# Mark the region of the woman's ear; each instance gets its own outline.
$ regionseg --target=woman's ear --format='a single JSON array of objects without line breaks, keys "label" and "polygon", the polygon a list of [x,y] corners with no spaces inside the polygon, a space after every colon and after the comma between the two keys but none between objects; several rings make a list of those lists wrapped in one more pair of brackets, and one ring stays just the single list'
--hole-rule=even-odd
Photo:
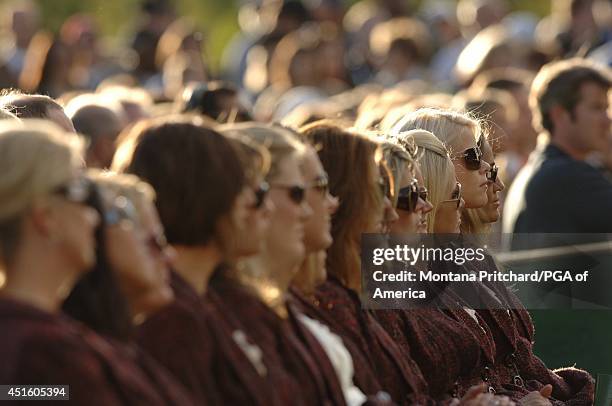
[{"label": "woman's ear", "polygon": [[35,200],[26,216],[26,221],[29,222],[34,231],[46,238],[54,240],[57,238],[57,228],[58,222],[56,218],[56,214],[52,204],[46,200],[40,200]]}]

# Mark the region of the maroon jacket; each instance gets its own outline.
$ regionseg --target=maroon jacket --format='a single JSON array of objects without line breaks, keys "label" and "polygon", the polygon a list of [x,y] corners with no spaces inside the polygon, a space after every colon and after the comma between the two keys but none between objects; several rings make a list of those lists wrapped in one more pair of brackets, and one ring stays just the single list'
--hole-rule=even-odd
[{"label": "maroon jacket", "polygon": [[269,384],[274,390],[276,399],[280,404],[305,405],[344,405],[345,403],[334,369],[317,340],[296,318],[295,309],[289,308],[289,318],[283,321],[280,317],[245,287],[240,286],[238,282],[226,277],[222,270],[215,273],[210,285],[224,307],[225,311],[223,315],[228,323],[234,328],[244,331],[262,351],[266,366]]},{"label": "maroon jacket", "polygon": [[188,388],[199,405],[225,405],[229,404],[258,405],[269,405],[271,396],[266,390],[268,386],[232,337],[233,331],[223,320],[216,304],[214,294],[209,293],[203,298],[177,274],[173,272],[171,282],[175,295],[175,301],[150,318],[138,329],[137,335],[139,344]]},{"label": "maroon jacket", "polygon": [[418,365],[429,386],[429,393],[435,400],[446,400],[450,397],[457,397],[459,393],[459,377],[469,374],[480,365],[481,348],[478,340],[467,327],[437,309],[424,308],[407,310],[400,309],[375,311],[376,318],[394,340],[404,351],[409,353]]},{"label": "maroon jacket", "polygon": [[157,382],[151,380],[130,356],[86,327],[64,316],[47,313],[27,304],[0,297],[0,360],[0,381],[4,384],[39,385],[70,385],[70,402],[77,405],[169,405],[177,399],[185,400],[187,406],[192,404],[188,398],[181,396],[180,390],[164,392],[157,387]]},{"label": "maroon jacket", "polygon": [[[507,395],[517,401],[531,391],[540,389],[547,384],[552,384],[553,390],[551,401],[554,405],[591,406],[594,400],[594,381],[588,372],[573,368],[563,369],[555,372],[548,369],[540,359],[533,353],[534,327],[531,318],[516,296],[502,283],[487,283],[473,282],[468,289],[476,294],[485,307],[476,311],[480,324],[471,323],[467,324],[476,336],[480,335],[482,346],[485,347],[484,340],[494,342],[494,356],[492,361],[484,365],[485,371],[482,375],[498,393]],[[488,260],[470,264],[476,273],[482,270],[497,270],[496,263],[488,256]],[[460,314],[465,312],[458,309],[453,310],[454,316],[466,320],[472,317]],[[456,272],[465,272],[465,268],[457,267]],[[470,381],[460,388],[465,391]],[[486,335],[481,335],[484,330]]]},{"label": "maroon jacket", "polygon": [[379,388],[389,393],[394,401],[400,404],[424,404],[430,402],[427,385],[417,365],[403,349],[397,346],[393,340],[376,320],[370,312],[362,310],[358,295],[345,287],[338,281],[330,276],[326,282],[319,286],[310,304],[304,303],[305,313],[329,326],[332,331],[340,336],[351,353],[355,366],[355,383],[368,396],[375,395]]}]

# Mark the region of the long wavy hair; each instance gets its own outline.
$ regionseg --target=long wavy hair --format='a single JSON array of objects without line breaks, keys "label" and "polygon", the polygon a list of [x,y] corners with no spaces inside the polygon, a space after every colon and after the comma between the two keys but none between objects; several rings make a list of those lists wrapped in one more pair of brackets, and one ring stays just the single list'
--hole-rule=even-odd
[{"label": "long wavy hair", "polygon": [[300,131],[316,149],[319,157],[329,177],[330,193],[339,198],[339,206],[332,218],[332,230],[333,244],[328,250],[326,263],[328,272],[350,288],[359,289],[361,285],[360,268],[360,247],[361,233],[373,231],[377,214],[383,211],[383,196],[377,183],[380,176],[378,167],[379,155],[379,145],[376,141],[358,133],[353,133],[340,127],[329,121],[320,121],[301,128]]}]

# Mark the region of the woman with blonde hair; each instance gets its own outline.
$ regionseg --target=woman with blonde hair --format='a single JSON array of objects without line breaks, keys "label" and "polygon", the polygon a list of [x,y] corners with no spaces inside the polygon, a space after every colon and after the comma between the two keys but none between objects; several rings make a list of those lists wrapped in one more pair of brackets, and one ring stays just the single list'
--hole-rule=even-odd
[{"label": "woman with blonde hair", "polygon": [[[6,284],[0,292],[0,326],[3,333],[0,339],[0,356],[4,362],[0,372],[0,381],[15,384],[70,385],[70,401],[78,405],[109,405],[138,404],[126,396],[143,389],[132,378],[126,379],[125,365],[129,365],[132,372],[139,370],[110,346],[104,339],[86,327],[59,313],[61,303],[77,281],[94,265],[96,248],[94,232],[100,221],[100,215],[90,205],[96,193],[91,183],[82,172],[82,150],[76,137],[64,133],[49,123],[13,122],[8,120],[0,123],[0,168],[3,175],[0,181],[0,265],[6,275]],[[154,390],[140,397],[141,404],[163,404],[156,395]]]},{"label": "woman with blonde hair", "polygon": [[426,233],[428,225],[428,214],[433,208],[428,199],[428,190],[425,185],[423,176],[420,169],[420,165],[413,158],[416,150],[413,144],[405,142],[409,139],[402,140],[386,137],[381,144],[383,159],[394,180],[392,193],[390,198],[392,206],[398,215],[398,219],[390,227],[391,233]]},{"label": "woman with blonde hair", "polygon": [[[159,223],[153,201],[154,194],[151,187],[134,176],[105,173],[90,170],[88,174],[95,184],[100,196],[92,204],[99,212],[102,220],[96,232],[97,258],[94,267],[80,279],[62,306],[63,312],[84,324],[105,338],[116,354],[113,367],[130,376],[129,383],[133,388],[123,394],[129,404],[164,405],[195,405],[185,389],[160,365],[134,343],[133,328],[173,300],[173,294],[169,284],[169,263],[171,255],[163,236],[163,229]],[[119,375],[118,380],[126,380]]]},{"label": "woman with blonde hair", "polygon": [[429,131],[442,141],[448,152],[454,166],[457,179],[461,185],[466,208],[476,208],[484,206],[487,200],[486,192],[488,183],[485,173],[491,168],[482,158],[482,153],[477,143],[483,133],[480,123],[463,113],[436,109],[424,108],[404,116],[393,128],[391,132],[395,135],[408,130],[420,129]]},{"label": "woman with blonde hair", "polygon": [[[483,358],[482,365],[463,378],[462,385],[464,389],[481,379],[489,384],[489,391],[495,392],[508,383],[517,386],[507,394],[515,401],[519,401],[523,404],[537,404],[551,395],[551,389],[555,390],[554,396],[563,399],[588,399],[593,386],[589,376],[581,371],[567,370],[558,375],[547,369],[533,353],[533,324],[528,313],[513,293],[504,284],[486,284],[477,282],[464,286],[453,286],[452,292],[468,311],[457,309],[453,317],[469,326],[479,340],[484,353],[490,356]],[[453,158],[453,151],[463,151],[462,155],[454,155],[453,161],[457,179],[467,182],[464,195],[467,208],[481,208],[487,206],[488,179],[492,177],[491,167],[484,160],[476,140],[481,139],[478,123],[459,113],[425,109],[404,117],[396,128],[425,128],[433,132],[449,149]],[[486,271],[490,272],[497,271],[497,266],[487,255],[484,261],[471,262],[461,266],[452,264],[445,268],[445,272],[461,273]],[[538,377],[540,384],[535,391],[525,386],[524,375],[529,375],[535,368],[540,371]],[[461,202],[458,198],[455,208],[455,215],[442,222],[437,219],[434,223],[460,224]],[[487,183],[484,188],[480,184],[482,176]],[[570,386],[565,380],[577,380]],[[455,228],[453,232],[460,232],[459,228]],[[426,163],[422,170],[426,172]],[[437,180],[443,179],[439,174]],[[517,356],[520,350],[522,356]]]},{"label": "woman with blonde hair", "polygon": [[[413,357],[428,384],[428,394],[437,401],[450,401],[453,397],[458,403],[459,397],[465,395],[456,383],[461,377],[478,366],[480,359],[480,344],[467,326],[442,311],[443,306],[437,307],[433,300],[428,307],[422,308],[413,308],[407,303],[397,309],[381,309],[375,311],[375,315],[380,324],[393,338],[396,344]],[[406,157],[397,150],[399,148],[410,158],[417,149],[419,160],[404,162],[412,162],[407,172],[409,180],[414,178],[411,168],[423,184],[423,178],[433,194],[432,203],[424,199],[432,214],[432,229],[458,232],[457,221],[460,211],[456,204],[448,203],[450,212],[455,214],[454,221],[445,220],[448,216],[445,211],[447,204],[442,202],[444,194],[438,190],[445,180],[454,180],[454,170],[443,144],[429,132],[421,130],[414,130],[400,134],[393,144],[387,142],[382,145],[387,163],[390,168],[397,167],[396,161]],[[409,221],[416,214],[401,207],[417,208],[424,205],[422,193],[414,183],[410,189],[411,196],[406,196],[400,189],[398,198],[393,199],[401,219],[392,226],[393,233],[402,234],[393,237],[405,242],[405,234],[420,232],[427,233],[427,221],[424,231],[419,223]],[[475,386],[467,391],[472,405],[507,405],[511,403],[507,397],[495,397],[483,394],[483,387]],[[401,179],[407,177],[397,173],[391,169],[396,177]],[[436,291],[434,286],[422,286],[432,292]],[[423,176],[419,169],[420,164],[423,164]],[[435,180],[431,181],[430,176],[436,176]],[[447,365],[443,370],[438,365]],[[406,145],[408,149],[404,149],[399,145]],[[443,182],[436,182],[440,176]],[[397,264],[403,268],[405,264]],[[436,297],[434,292],[430,297]]]},{"label": "woman with blonde hair", "polygon": [[489,234],[492,224],[496,222],[500,219],[500,204],[501,206],[500,194],[506,187],[499,174],[499,169],[496,164],[493,150],[487,138],[482,138],[480,144],[483,155],[483,159],[489,164],[491,168],[487,173],[487,177],[489,184],[487,191],[487,202],[483,207],[476,209],[464,209],[462,213],[461,232],[465,234]]},{"label": "woman with blonde hair", "polygon": [[428,192],[428,199],[433,208],[427,215],[427,233],[455,233],[459,232],[461,210],[464,204],[461,193],[461,184],[457,182],[453,165],[447,149],[443,143],[429,131],[421,130],[413,130],[397,134],[396,138],[403,144],[414,144],[417,150],[418,163],[423,176],[425,186]]},{"label": "woman with blonde hair", "polygon": [[[268,149],[271,158],[266,180],[270,187],[269,197],[274,209],[269,218],[269,228],[267,233],[256,235],[251,231],[245,231],[251,239],[262,242],[262,248],[259,253],[243,260],[234,267],[229,267],[216,274],[212,286],[222,299],[231,324],[236,328],[241,328],[252,335],[268,361],[268,368],[276,370],[278,374],[273,381],[279,394],[289,395],[295,403],[297,397],[302,404],[321,404],[344,405],[346,401],[335,371],[321,343],[303,321],[299,310],[291,305],[289,289],[308,253],[304,240],[307,236],[309,246],[329,243],[324,232],[315,236],[311,229],[318,227],[310,221],[324,223],[325,209],[331,210],[323,177],[319,177],[319,183],[306,182],[303,170],[309,162],[305,160],[309,151],[291,130],[279,126],[253,123],[243,123],[219,127],[222,133],[231,136],[245,136],[253,142]],[[323,190],[314,192],[321,194],[322,201],[306,197],[314,186]],[[312,219],[313,211],[308,201],[319,203],[318,212],[323,218]],[[274,337],[275,344],[260,338],[266,336]],[[278,390],[283,385],[283,390]]]}]

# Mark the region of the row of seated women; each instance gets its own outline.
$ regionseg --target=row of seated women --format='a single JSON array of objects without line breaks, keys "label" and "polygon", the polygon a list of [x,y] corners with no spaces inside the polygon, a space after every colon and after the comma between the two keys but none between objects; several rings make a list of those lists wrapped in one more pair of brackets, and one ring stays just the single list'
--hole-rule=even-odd
[{"label": "row of seated women", "polygon": [[[361,307],[360,237],[364,233],[482,233],[498,218],[499,192],[505,187],[499,179],[491,145],[479,123],[463,113],[426,109],[405,116],[389,134],[361,134],[335,122],[315,122],[295,132],[275,125],[246,123],[216,126],[195,117],[167,117],[139,123],[122,136],[110,173],[84,170],[78,139],[42,122],[0,120],[0,257],[5,279],[0,295],[0,384],[69,385],[71,402],[85,405],[592,405],[594,382],[587,372],[573,368],[551,371],[533,354],[534,328],[528,313],[503,285],[474,283],[472,289],[495,306],[472,310],[462,292],[447,291],[439,296],[439,305],[426,309],[370,311]],[[471,272],[468,263],[455,271]],[[448,301],[465,305],[445,306]]]}]

